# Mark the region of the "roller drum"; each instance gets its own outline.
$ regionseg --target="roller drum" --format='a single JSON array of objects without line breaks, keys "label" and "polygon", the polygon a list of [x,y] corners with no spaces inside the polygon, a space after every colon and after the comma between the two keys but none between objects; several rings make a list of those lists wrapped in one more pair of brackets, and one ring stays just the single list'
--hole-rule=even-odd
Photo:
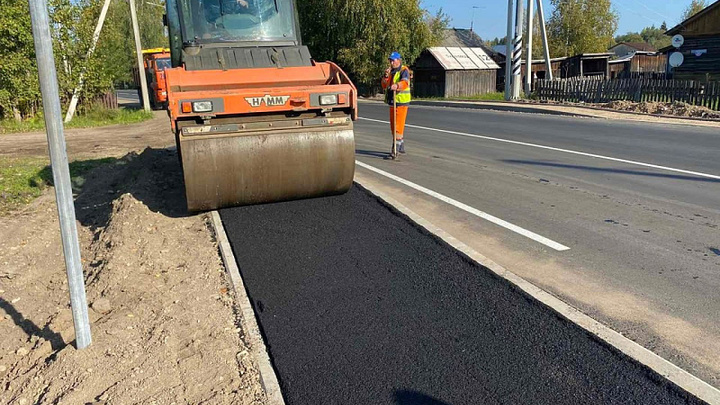
[{"label": "roller drum", "polygon": [[355,166],[354,159],[355,147],[352,127],[329,130],[311,130],[300,132],[266,132],[262,133],[206,136],[180,136],[179,140],[188,207],[189,211],[205,211],[223,207],[256,204],[341,194],[349,190],[353,182]]}]

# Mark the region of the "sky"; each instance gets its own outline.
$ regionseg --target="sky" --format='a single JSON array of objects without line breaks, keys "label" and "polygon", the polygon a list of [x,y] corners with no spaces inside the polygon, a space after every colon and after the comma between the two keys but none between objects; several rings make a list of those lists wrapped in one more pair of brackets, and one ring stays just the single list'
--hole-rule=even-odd
[{"label": "sky", "polygon": [[[470,28],[474,13],[474,31],[484,39],[492,39],[496,37],[505,37],[507,28],[507,0],[422,0],[422,5],[433,14],[441,7],[452,19],[450,26],[457,28]],[[633,31],[639,32],[642,28],[652,25],[659,27],[663,21],[667,21],[668,29],[680,22],[680,16],[691,0],[612,0],[613,7],[620,17],[617,35]],[[551,16],[552,8],[550,0],[543,0],[545,10],[546,20]]]}]

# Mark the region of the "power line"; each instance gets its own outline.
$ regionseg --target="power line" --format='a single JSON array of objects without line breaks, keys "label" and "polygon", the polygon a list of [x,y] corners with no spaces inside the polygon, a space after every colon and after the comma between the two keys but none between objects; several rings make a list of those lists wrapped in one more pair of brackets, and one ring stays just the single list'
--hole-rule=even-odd
[{"label": "power line", "polygon": [[655,20],[650,18],[643,14],[638,12],[635,10],[623,4],[616,0],[615,4],[621,6],[630,11],[630,12],[639,16],[655,24],[659,22]]}]

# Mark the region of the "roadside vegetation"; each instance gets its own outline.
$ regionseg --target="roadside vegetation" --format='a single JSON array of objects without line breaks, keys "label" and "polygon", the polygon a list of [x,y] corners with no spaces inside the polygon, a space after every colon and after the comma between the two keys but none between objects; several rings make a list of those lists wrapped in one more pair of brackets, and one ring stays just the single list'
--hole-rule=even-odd
[{"label": "roadside vegetation", "polygon": [[[18,209],[39,197],[46,188],[53,185],[52,173],[48,159],[32,157],[17,158],[13,157],[0,157],[0,216]],[[93,169],[101,165],[114,163],[118,160],[114,158],[101,158],[103,159],[80,160],[70,163],[70,175],[74,190],[81,188],[84,182],[84,175]]]},{"label": "roadside vegetation", "polygon": [[[142,110],[123,108],[118,109],[94,109],[82,115],[78,115],[69,123],[64,125],[67,128],[86,128],[103,126],[121,124],[130,124],[142,122],[153,118],[153,113]],[[41,113],[30,119],[19,121],[12,119],[5,119],[0,122],[0,134],[37,131],[44,130],[45,126],[44,118]]]},{"label": "roadside vegetation", "polygon": [[505,93],[499,92],[486,93],[486,94],[470,96],[445,98],[441,97],[417,97],[413,100],[426,101],[505,101],[504,94]]},{"label": "roadside vegetation", "polygon": [[[68,106],[74,90],[80,81],[80,76],[85,72],[83,91],[80,95],[79,113],[92,116],[93,105],[101,97],[133,81],[133,72],[136,62],[129,6],[126,1],[111,2],[105,23],[99,37],[95,51],[87,57],[92,44],[93,34],[103,3],[99,1],[79,0],[49,0],[50,23],[61,103],[64,109]],[[41,122],[42,107],[28,1],[1,1],[3,11],[0,15],[0,109],[0,120],[31,121],[29,125],[32,129],[33,121]],[[138,2],[137,11],[143,48],[167,47],[168,41],[163,32],[162,17],[164,13],[163,2]],[[84,118],[78,115],[74,120],[85,121],[94,119],[89,117]],[[72,124],[84,126],[88,124]]]}]

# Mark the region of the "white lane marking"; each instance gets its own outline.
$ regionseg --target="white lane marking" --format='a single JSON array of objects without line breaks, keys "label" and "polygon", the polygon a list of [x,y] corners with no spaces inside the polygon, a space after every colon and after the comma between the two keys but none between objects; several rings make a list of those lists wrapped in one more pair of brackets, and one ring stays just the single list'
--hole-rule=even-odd
[{"label": "white lane marking", "polygon": [[481,218],[512,231],[542,244],[558,251],[566,251],[571,249],[559,243],[537,234],[472,207],[407,180],[362,162],[356,160],[356,164],[371,171],[401,183],[416,190],[431,196]]},{"label": "white lane marking", "polygon": [[[406,124],[406,127],[414,128],[469,137],[495,141],[512,144],[538,148],[589,157],[617,162],[630,164],[678,173],[713,179],[720,180],[720,176],[711,174],[680,169],[641,162],[588,153],[542,145],[498,138],[440,129]],[[360,119],[389,125],[389,121],[378,120],[369,118],[360,117]]]}]

